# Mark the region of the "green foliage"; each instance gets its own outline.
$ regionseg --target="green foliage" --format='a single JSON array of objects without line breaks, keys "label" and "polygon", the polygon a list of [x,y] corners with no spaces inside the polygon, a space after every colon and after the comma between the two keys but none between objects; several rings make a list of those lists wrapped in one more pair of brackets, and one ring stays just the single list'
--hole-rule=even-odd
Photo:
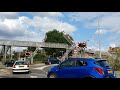
[{"label": "green foliage", "polygon": [[[45,42],[59,43],[63,43],[68,44],[70,45],[68,41],[63,37],[63,33],[58,31],[55,29],[46,33],[47,38],[46,38]],[[56,57],[61,55],[62,53],[59,51],[63,51],[63,54],[66,50],[65,49],[61,49],[49,48],[45,48],[45,50],[48,56],[49,55]],[[72,38],[71,35],[70,37]],[[54,56],[53,54],[54,52]]]},{"label": "green foliage", "polygon": [[30,51],[34,52],[36,49],[36,47],[28,47],[28,49],[27,47],[28,51]]},{"label": "green foliage", "polygon": [[111,64],[111,65],[115,71],[120,70],[120,64],[118,63],[113,63],[115,64]]},{"label": "green foliage", "polygon": [[120,70],[120,51],[115,51],[117,52],[113,55],[117,57],[115,58],[112,57],[114,56],[109,56],[105,58],[107,61],[108,59],[108,61],[115,71],[118,70]]},{"label": "green foliage", "polygon": [[38,53],[34,56],[33,60],[34,58],[34,63],[38,62],[36,63],[40,62],[38,63],[42,62],[42,63],[46,60],[44,59],[48,56],[44,53]]},{"label": "green foliage", "polygon": [[17,52],[14,52],[12,56],[13,61],[14,60],[18,60],[18,56],[19,56]]},{"label": "green foliage", "polygon": [[46,33],[47,38],[46,38],[45,42],[49,42],[58,43],[64,43],[69,44],[65,38],[63,37],[63,33],[58,31],[55,29],[52,31],[50,31]]}]

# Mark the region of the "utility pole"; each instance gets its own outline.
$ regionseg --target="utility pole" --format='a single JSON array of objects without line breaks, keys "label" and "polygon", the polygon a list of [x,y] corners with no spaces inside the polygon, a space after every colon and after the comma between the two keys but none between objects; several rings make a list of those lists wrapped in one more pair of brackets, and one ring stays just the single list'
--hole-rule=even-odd
[{"label": "utility pole", "polygon": [[100,30],[99,19],[98,20],[98,38],[99,50],[99,58],[101,58],[101,45],[100,34]]}]

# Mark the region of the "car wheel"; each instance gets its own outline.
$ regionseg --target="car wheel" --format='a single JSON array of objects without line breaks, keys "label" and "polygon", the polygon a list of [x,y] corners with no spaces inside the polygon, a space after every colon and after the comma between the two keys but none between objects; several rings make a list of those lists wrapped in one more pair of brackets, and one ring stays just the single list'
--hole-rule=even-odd
[{"label": "car wheel", "polygon": [[49,75],[49,78],[57,78],[56,74],[52,73]]}]

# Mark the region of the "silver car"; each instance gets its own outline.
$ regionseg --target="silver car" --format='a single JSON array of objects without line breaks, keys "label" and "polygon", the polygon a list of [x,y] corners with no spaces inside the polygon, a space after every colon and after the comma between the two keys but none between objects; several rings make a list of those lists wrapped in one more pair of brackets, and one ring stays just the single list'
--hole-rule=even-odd
[{"label": "silver car", "polygon": [[29,64],[25,61],[19,60],[21,61],[15,61],[15,64],[14,62],[12,70],[13,74],[17,72],[28,72],[28,74],[30,70],[29,69]]}]

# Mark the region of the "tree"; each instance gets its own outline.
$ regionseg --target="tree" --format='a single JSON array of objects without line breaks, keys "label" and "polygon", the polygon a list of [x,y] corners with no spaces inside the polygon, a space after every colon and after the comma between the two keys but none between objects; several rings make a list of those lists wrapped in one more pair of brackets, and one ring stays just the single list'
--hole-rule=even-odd
[{"label": "tree", "polygon": [[30,51],[34,52],[36,49],[36,47],[28,47],[27,50]]},{"label": "tree", "polygon": [[120,70],[120,48],[118,48],[118,49],[114,51],[115,52],[110,54],[112,55],[105,58],[105,59],[109,61],[110,65],[112,66],[114,70]]},{"label": "tree", "polygon": [[47,57],[45,53],[38,53],[34,56],[33,60],[34,58],[34,63],[38,62],[38,63],[42,62],[43,64],[45,62],[46,58]]},{"label": "tree", "polygon": [[[46,37],[45,42],[58,43],[62,43],[69,44],[70,46],[70,44],[63,36],[63,32],[60,32],[55,29],[54,30],[47,32],[46,35],[47,39]],[[65,49],[61,49],[49,48],[45,48],[45,50],[47,54],[48,55],[56,57],[61,56],[66,50]],[[74,39],[71,37],[70,35],[71,39]],[[53,54],[54,52],[54,56]]]}]

